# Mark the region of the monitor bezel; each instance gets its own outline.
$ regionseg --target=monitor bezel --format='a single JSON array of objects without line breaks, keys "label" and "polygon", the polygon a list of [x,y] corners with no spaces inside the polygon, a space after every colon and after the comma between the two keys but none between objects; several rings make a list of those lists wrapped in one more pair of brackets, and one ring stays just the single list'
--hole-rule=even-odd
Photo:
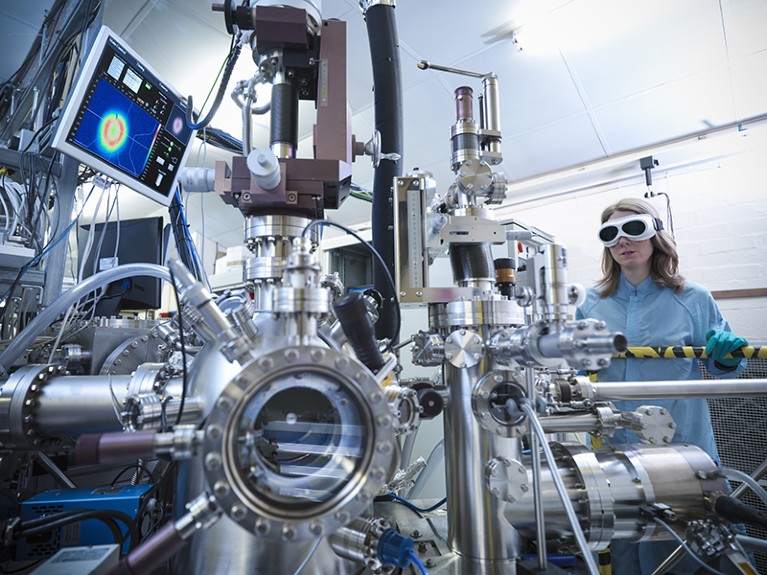
[{"label": "monitor bezel", "polygon": [[154,68],[150,65],[119,36],[104,24],[99,31],[66,102],[55,132],[52,147],[133,190],[167,207],[172,201],[177,180],[181,169],[185,164],[191,150],[196,131],[191,129],[189,141],[176,170],[172,175],[170,190],[167,196],[146,185],[137,178],[124,173],[95,155],[68,142],[67,137],[73,126],[88,89],[94,82],[94,78],[98,64],[107,45],[107,41],[111,38],[119,48],[136,60],[153,78],[163,90],[176,99],[183,109],[186,109],[186,100],[178,91],[162,80]]}]

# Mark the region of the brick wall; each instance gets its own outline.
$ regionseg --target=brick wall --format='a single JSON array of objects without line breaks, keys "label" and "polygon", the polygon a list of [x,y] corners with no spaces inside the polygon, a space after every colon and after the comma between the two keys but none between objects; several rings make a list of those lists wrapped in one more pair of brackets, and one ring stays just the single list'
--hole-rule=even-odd
[{"label": "brick wall", "polygon": [[[759,288],[767,288],[767,151],[762,149],[735,156],[696,164],[664,173],[661,166],[654,171],[653,186],[655,192],[666,192],[670,198],[682,274],[714,291]],[[562,192],[550,200],[533,200],[514,206],[512,217],[551,233],[568,248],[569,280],[589,286],[601,277],[601,247],[596,238],[601,211],[606,206],[624,197],[642,197],[646,190],[644,180],[639,177],[627,184],[595,186],[584,192],[566,193],[566,182]],[[733,329],[754,343],[767,343],[767,297],[720,299],[718,303]],[[658,196],[650,200],[666,220],[666,196]]]}]

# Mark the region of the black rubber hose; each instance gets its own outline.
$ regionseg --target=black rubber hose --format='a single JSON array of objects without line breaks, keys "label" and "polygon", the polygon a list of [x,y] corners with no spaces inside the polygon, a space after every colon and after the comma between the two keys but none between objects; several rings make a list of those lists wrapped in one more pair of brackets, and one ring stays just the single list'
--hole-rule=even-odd
[{"label": "black rubber hose", "polygon": [[385,362],[379,349],[372,324],[368,315],[366,306],[362,297],[359,293],[353,292],[337,299],[333,306],[335,314],[339,321],[344,333],[358,358],[371,371],[376,372],[383,366]]},{"label": "black rubber hose", "polygon": [[476,281],[494,281],[494,269],[490,244],[452,244],[449,253],[454,282],[460,286],[474,285]]},{"label": "black rubber hose", "polygon": [[294,86],[288,83],[273,84],[271,95],[271,109],[270,144],[280,143],[289,144],[295,152],[298,141],[298,111],[299,101],[298,92]]},{"label": "black rubber hose", "polygon": [[[378,4],[369,8],[365,13],[370,48],[374,83],[375,127],[381,134],[381,150],[386,153],[397,153],[401,157],[398,161],[382,160],[375,171],[373,190],[372,217],[372,243],[387,264],[390,276],[394,277],[394,248],[393,179],[402,174],[403,134],[403,113],[399,50],[394,8],[388,5]],[[396,294],[388,285],[385,273],[378,262],[373,262],[374,287],[383,295],[383,303],[379,319],[376,323],[376,333],[379,338],[391,337],[395,315],[393,311]],[[393,344],[398,340],[400,334],[394,334]]]},{"label": "black rubber hose", "polygon": [[725,519],[734,523],[742,522],[761,529],[767,529],[767,513],[757,509],[753,508],[739,500],[730,496],[721,495],[715,499],[715,510],[716,514]]}]

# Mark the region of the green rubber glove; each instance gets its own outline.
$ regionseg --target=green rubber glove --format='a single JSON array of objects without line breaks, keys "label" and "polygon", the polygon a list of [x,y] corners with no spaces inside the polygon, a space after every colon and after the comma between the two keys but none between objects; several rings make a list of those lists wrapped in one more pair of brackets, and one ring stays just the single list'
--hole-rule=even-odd
[{"label": "green rubber glove", "polygon": [[744,346],[750,345],[747,340],[730,332],[722,330],[710,330],[706,335],[707,342],[705,350],[708,357],[712,358],[717,362],[727,367],[737,367],[741,360],[737,358],[730,358],[724,359],[725,355]]}]

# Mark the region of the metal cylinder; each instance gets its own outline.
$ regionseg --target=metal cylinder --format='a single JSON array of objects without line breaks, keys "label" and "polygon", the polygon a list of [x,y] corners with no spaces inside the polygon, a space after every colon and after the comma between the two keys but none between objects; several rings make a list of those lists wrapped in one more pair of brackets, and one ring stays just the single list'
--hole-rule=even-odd
[{"label": "metal cylinder", "polygon": [[567,273],[567,259],[566,248],[560,244],[548,244],[543,247],[545,262],[543,269],[543,300],[544,308],[542,312],[545,319],[549,321],[563,322],[567,320],[569,307],[569,289]]},{"label": "metal cylinder", "polygon": [[485,430],[480,426],[471,409],[473,385],[491,369],[490,362],[485,357],[471,368],[457,368],[447,361],[443,363],[444,381],[448,388],[449,399],[444,412],[445,447],[446,469],[456,471],[447,475],[448,542],[452,550],[465,557],[490,562],[507,562],[516,558],[518,545],[517,534],[504,526],[495,497],[484,487],[483,469],[487,461],[495,457],[504,457],[508,459],[520,459],[519,443]]},{"label": "metal cylinder", "polygon": [[484,128],[482,148],[485,153],[482,157],[492,165],[499,165],[502,161],[500,114],[500,101],[498,79],[495,74],[489,74],[483,78],[483,96],[481,100],[482,104],[483,130]]},{"label": "metal cylinder", "polygon": [[455,96],[456,121],[465,120],[473,120],[473,92],[472,88],[465,86],[461,86],[455,90],[454,94]]},{"label": "metal cylinder", "polygon": [[75,437],[88,433],[100,433],[123,430],[123,425],[115,411],[119,412],[128,391],[131,376],[61,376],[52,378],[41,390],[38,399],[38,404],[34,417],[35,425],[39,434],[52,437]]},{"label": "metal cylinder", "polygon": [[582,396],[595,401],[656,399],[673,398],[749,397],[767,395],[767,377],[757,379],[697,380],[638,382],[581,382]]},{"label": "metal cylinder", "polygon": [[[247,260],[243,274],[243,278],[252,288],[254,295],[254,307],[259,310],[271,310],[275,287],[281,284],[284,266],[293,252],[293,240],[302,236],[304,230],[311,220],[302,217],[279,215],[260,215],[247,217],[245,224],[245,242],[249,249],[255,254],[254,258]],[[319,236],[319,228],[315,226],[308,231],[307,236],[316,246]]]},{"label": "metal cylinder", "polygon": [[[707,515],[705,497],[708,493],[727,490],[725,481],[715,464],[704,451],[692,445],[679,445],[664,447],[620,445],[606,447],[593,451],[581,446],[552,444],[557,463],[557,472],[563,479],[592,551],[605,548],[613,538],[640,541],[671,538],[664,530],[657,527],[652,520],[643,517],[639,511],[640,506],[658,503],[669,505],[682,521],[701,519]],[[547,538],[571,540],[572,529],[556,491],[549,466],[544,463],[542,471],[542,492]],[[523,497],[512,503],[506,503],[503,513],[508,521],[525,536],[534,536],[536,523],[532,497]]]},{"label": "metal cylinder", "polygon": [[[489,130],[500,132],[500,99],[498,81],[498,77],[494,74],[488,74],[483,79],[483,94],[482,103],[484,122],[483,127]],[[493,151],[501,151],[499,150],[490,150]]]},{"label": "metal cylinder", "polygon": [[480,156],[479,135],[478,128],[473,116],[473,92],[470,87],[462,86],[455,90],[455,99],[456,121],[451,130],[452,156],[451,165],[454,172],[465,161],[479,161]]},{"label": "metal cylinder", "polygon": [[388,526],[384,520],[379,518],[361,518],[354,519],[349,525],[336,530],[328,539],[333,550],[338,556],[357,562],[365,564],[371,571],[376,572],[383,567],[377,557],[377,549],[380,538]]}]

